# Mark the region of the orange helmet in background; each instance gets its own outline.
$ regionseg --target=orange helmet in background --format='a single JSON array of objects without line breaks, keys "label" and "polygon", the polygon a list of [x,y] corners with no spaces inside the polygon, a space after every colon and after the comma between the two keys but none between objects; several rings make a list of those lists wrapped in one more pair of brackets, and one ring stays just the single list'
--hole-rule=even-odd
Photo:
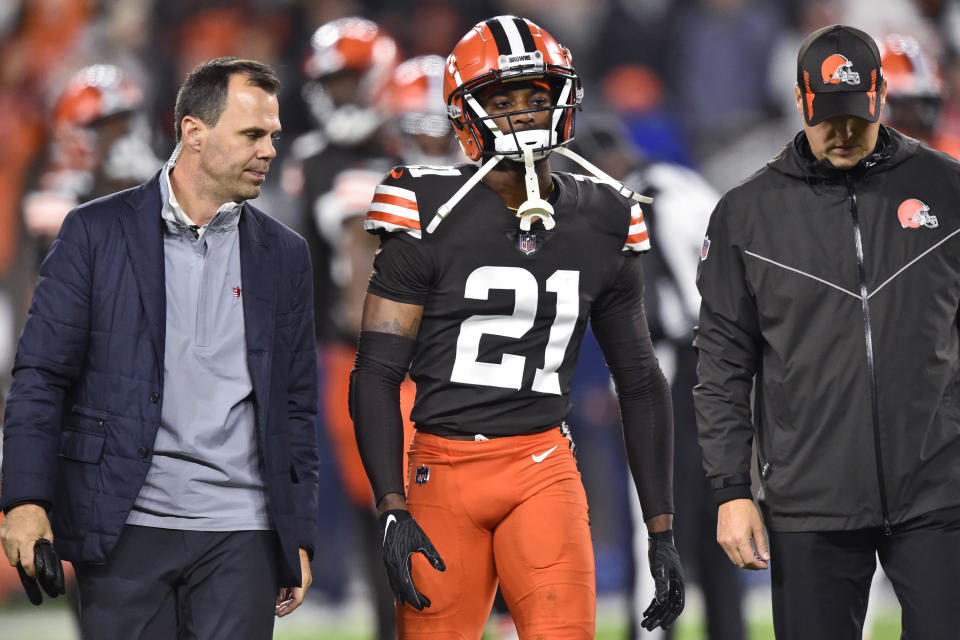
[{"label": "orange helmet in background", "polygon": [[139,86],[117,66],[110,64],[95,64],[81,69],[74,74],[56,100],[53,109],[52,118],[54,130],[69,126],[85,128],[104,118],[135,111],[143,105],[143,93]]},{"label": "orange helmet in background", "polygon": [[139,184],[154,174],[162,164],[151,146],[152,131],[146,116],[144,95],[139,85],[125,72],[113,64],[102,63],[85,66],[73,74],[54,99],[50,115],[51,135],[46,165],[38,180],[38,188],[24,197],[23,212],[28,231],[36,237],[49,238],[55,236],[66,213],[78,203]]},{"label": "orange helmet in background", "polygon": [[911,35],[890,34],[878,42],[881,55],[881,64],[887,84],[887,103],[885,117],[887,123],[909,135],[927,140],[934,135],[938,127],[942,97],[943,85],[936,59],[923,50],[918,40]]},{"label": "orange helmet in background", "polygon": [[51,116],[52,135],[50,159],[52,170],[68,169],[72,171],[95,172],[104,160],[102,147],[104,142],[97,130],[109,126],[111,120],[136,115],[144,106],[144,97],[140,86],[125,72],[113,64],[93,64],[80,69],[72,75],[54,101]]},{"label": "orange helmet in background", "polygon": [[443,86],[445,74],[445,60],[438,55],[424,55],[407,60],[397,67],[383,93],[383,104],[395,124],[400,135],[402,146],[401,153],[406,164],[448,165],[466,160],[456,147],[451,124],[446,112],[444,101]]},{"label": "orange helmet in background", "polygon": [[308,82],[304,86],[303,95],[314,117],[331,141],[348,146],[361,142],[371,135],[383,122],[384,116],[378,105],[378,99],[398,62],[398,48],[395,40],[374,22],[360,17],[344,17],[322,25],[313,34],[303,67]]},{"label": "orange helmet in background", "polygon": [[491,85],[520,81],[543,80],[549,87],[555,104],[544,108],[552,111],[549,129],[537,149],[540,157],[547,155],[551,149],[567,144],[573,137],[575,112],[582,102],[582,85],[573,67],[571,53],[544,30],[527,19],[506,15],[492,18],[477,24],[456,45],[446,61],[444,88],[448,113],[465,154],[472,160],[478,160],[484,155],[500,154],[518,160],[522,154],[515,132],[503,134],[489,115],[483,110],[477,97],[478,92]]},{"label": "orange helmet in background", "polygon": [[941,96],[943,83],[936,60],[922,49],[917,39],[910,35],[890,34],[880,42],[881,64],[887,83],[887,95],[935,97]]}]

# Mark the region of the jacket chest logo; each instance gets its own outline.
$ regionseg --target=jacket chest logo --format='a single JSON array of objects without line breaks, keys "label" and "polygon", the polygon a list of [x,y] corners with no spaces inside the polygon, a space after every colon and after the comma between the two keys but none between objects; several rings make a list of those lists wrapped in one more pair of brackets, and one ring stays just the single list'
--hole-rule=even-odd
[{"label": "jacket chest logo", "polygon": [[899,205],[897,213],[902,228],[916,229],[921,227],[932,228],[938,228],[938,218],[930,213],[930,207],[923,202],[917,199],[907,199]]}]

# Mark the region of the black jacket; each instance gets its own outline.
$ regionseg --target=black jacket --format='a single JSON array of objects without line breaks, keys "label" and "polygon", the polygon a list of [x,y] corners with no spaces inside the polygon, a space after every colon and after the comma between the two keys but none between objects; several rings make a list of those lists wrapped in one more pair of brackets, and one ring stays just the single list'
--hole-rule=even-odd
[{"label": "black jacket", "polygon": [[[697,278],[703,301],[694,343],[699,355],[699,383],[694,390],[704,462],[718,502],[749,495],[751,444],[756,435],[761,475],[760,501],[767,526],[776,531],[843,530],[894,524],[935,509],[960,504],[960,348],[957,324],[960,301],[960,165],[951,158],[883,126],[876,151],[847,172],[814,160],[803,132],[764,168],[726,194],[712,213]],[[751,422],[751,391],[755,375],[756,381]]]}]

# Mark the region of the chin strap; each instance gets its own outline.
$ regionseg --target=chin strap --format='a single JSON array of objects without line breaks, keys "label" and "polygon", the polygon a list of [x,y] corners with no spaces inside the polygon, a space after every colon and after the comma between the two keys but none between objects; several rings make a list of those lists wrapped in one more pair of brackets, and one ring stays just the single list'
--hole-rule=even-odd
[{"label": "chin strap", "polygon": [[607,174],[578,154],[565,147],[556,147],[553,151],[577,163],[594,175],[599,181],[611,187],[624,197],[643,203],[652,203],[653,199],[647,196],[643,196],[628,188],[621,182],[615,179]]},{"label": "chin strap", "polygon": [[541,198],[538,180],[534,166],[533,154],[535,150],[527,146],[523,150],[523,159],[525,170],[525,184],[527,195],[527,200],[519,206],[516,214],[520,221],[520,230],[529,231],[533,222],[540,218],[546,231],[552,229],[555,225],[553,218],[553,207],[546,201]]},{"label": "chin strap", "polygon": [[451,198],[438,208],[436,214],[427,227],[427,233],[433,233],[441,221],[449,214],[452,209],[466,194],[470,190],[491,170],[505,157],[501,155],[495,155],[488,161],[480,166],[477,172],[466,181],[454,194]]},{"label": "chin strap", "polygon": [[[520,221],[520,230],[529,231],[533,222],[539,219],[547,230],[554,228],[553,207],[541,197],[534,164],[534,153],[544,153],[529,146],[521,147],[525,172],[525,184],[527,199],[518,209],[516,214]],[[578,154],[563,146],[559,146],[551,150],[578,164],[594,175],[599,182],[609,186],[622,196],[643,203],[652,203],[653,199],[635,192],[594,165]],[[451,198],[438,208],[436,214],[427,227],[427,233],[433,233],[439,224],[474,186],[506,156],[498,154],[480,166],[477,172],[464,183]]]}]

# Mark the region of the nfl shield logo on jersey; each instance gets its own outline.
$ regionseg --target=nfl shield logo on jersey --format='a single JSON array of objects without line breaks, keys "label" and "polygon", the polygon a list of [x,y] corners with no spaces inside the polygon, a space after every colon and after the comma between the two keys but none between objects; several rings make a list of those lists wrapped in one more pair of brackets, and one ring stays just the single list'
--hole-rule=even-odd
[{"label": "nfl shield logo on jersey", "polygon": [[537,250],[537,237],[534,233],[522,232],[518,236],[518,247],[524,254],[529,255]]},{"label": "nfl shield logo on jersey", "polygon": [[426,466],[422,465],[416,469],[415,476],[415,480],[416,484],[421,485],[425,484],[429,480],[430,472],[430,468]]}]

